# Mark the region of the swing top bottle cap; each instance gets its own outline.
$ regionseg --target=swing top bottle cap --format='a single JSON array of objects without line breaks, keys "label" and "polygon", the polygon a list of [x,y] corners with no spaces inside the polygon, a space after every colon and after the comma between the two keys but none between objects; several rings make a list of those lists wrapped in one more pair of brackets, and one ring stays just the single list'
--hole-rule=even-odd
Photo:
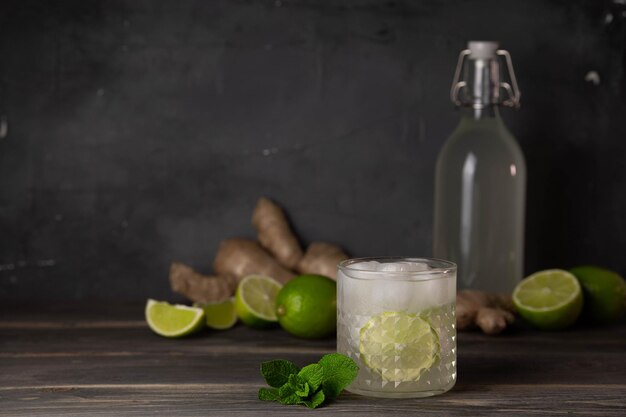
[{"label": "swing top bottle cap", "polygon": [[492,59],[496,57],[496,52],[499,46],[498,42],[490,41],[468,41],[468,48],[470,52],[469,57],[471,59]]}]

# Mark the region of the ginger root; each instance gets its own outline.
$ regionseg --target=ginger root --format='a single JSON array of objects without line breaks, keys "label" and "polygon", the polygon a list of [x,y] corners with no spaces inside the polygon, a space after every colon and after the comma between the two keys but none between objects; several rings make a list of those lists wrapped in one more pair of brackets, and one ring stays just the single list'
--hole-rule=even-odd
[{"label": "ginger root", "polygon": [[252,219],[252,223],[258,234],[257,238],[261,245],[268,251],[284,266],[288,269],[294,269],[302,257],[303,253],[297,239],[292,232],[284,212],[277,204],[265,197],[261,197],[258,201],[253,213]]},{"label": "ginger root", "polygon": [[293,272],[285,268],[255,241],[248,239],[228,239],[221,242],[213,264],[214,271],[219,275],[234,275],[238,281],[248,275],[253,274],[265,275],[273,278],[284,284],[296,275]]},{"label": "ginger root", "polygon": [[474,290],[462,290],[457,293],[456,302],[456,318],[458,330],[466,330],[478,327],[485,333],[489,335],[494,335],[502,332],[508,325],[513,323],[515,319],[513,303],[509,295],[497,294],[492,294]]},{"label": "ginger root", "polygon": [[303,257],[298,264],[297,268],[298,272],[305,274],[318,274],[326,276],[336,280],[337,268],[337,264],[343,260],[348,259],[348,255],[346,255],[340,247],[329,243],[319,242],[313,242],[308,247]]},{"label": "ginger root", "polygon": [[206,276],[198,273],[191,268],[181,263],[173,262],[171,265],[169,278],[171,287],[173,291],[185,296],[192,301],[202,303],[221,301],[231,296],[235,291],[237,282],[235,277],[231,275],[217,276]]},{"label": "ginger root", "polygon": [[493,335],[501,333],[510,324],[514,323],[514,316],[512,312],[498,308],[484,307],[479,309],[476,318],[476,324],[485,334]]},{"label": "ginger root", "polygon": [[170,281],[172,290],[179,293],[196,302],[213,302],[229,297],[234,293],[238,284],[245,276],[253,274],[270,276],[283,284],[295,276],[294,269],[301,273],[307,273],[324,275],[336,279],[337,264],[348,257],[338,246],[327,243],[317,242],[312,243],[304,254],[298,241],[291,229],[284,212],[279,206],[266,197],[260,197],[252,215],[252,223],[256,230],[258,242],[250,239],[229,239],[222,241],[214,258],[213,269],[216,276],[205,276],[180,263],[173,263],[170,272]]}]

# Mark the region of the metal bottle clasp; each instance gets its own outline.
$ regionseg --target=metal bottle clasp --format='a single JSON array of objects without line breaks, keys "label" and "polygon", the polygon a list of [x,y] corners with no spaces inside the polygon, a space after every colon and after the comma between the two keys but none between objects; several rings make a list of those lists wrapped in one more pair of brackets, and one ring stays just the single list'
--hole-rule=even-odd
[{"label": "metal bottle clasp", "polygon": [[499,87],[504,89],[508,95],[508,99],[503,100],[502,104],[507,107],[520,108],[520,103],[521,93],[518,86],[512,63],[511,57],[508,51],[504,50],[496,50],[496,55],[504,57],[511,82],[511,84],[504,82],[499,82]]},{"label": "metal bottle clasp", "polygon": [[[499,104],[507,107],[520,108],[520,103],[521,93],[519,89],[513,67],[511,57],[508,51],[500,49],[496,51],[496,55],[502,57],[506,64],[508,74],[510,79],[510,83],[506,82],[498,82],[498,87],[506,91],[508,98],[502,100]],[[459,98],[459,94],[461,90],[467,87],[467,82],[461,79],[461,74],[465,60],[471,53],[469,49],[465,49],[460,52],[450,92],[450,97],[455,106],[460,106],[464,104]]]}]

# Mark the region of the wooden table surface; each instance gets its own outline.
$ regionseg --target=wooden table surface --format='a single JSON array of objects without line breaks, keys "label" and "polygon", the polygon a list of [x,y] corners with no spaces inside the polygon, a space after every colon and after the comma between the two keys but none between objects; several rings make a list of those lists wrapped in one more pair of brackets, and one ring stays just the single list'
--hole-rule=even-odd
[{"label": "wooden table surface", "polygon": [[626,416],[626,322],[602,328],[583,328],[557,333],[550,333],[519,329],[498,337],[488,337],[478,333],[461,333],[458,339],[458,382],[453,390],[441,396],[412,400],[376,399],[345,393],[334,403],[314,411],[299,407],[258,401],[257,390],[264,385],[258,369],[262,361],[279,358],[289,359],[300,365],[316,361],[320,356],[334,350],[335,340],[307,341],[292,338],[279,329],[259,331],[239,325],[228,331],[207,331],[197,336],[181,340],[168,340],[155,335],[145,326],[142,305],[87,306],[83,305],[27,310],[3,309],[0,318],[0,416],[141,416],[146,415],[185,416],[288,416],[300,413],[319,415],[372,416],[428,415],[432,416],[543,415]]}]

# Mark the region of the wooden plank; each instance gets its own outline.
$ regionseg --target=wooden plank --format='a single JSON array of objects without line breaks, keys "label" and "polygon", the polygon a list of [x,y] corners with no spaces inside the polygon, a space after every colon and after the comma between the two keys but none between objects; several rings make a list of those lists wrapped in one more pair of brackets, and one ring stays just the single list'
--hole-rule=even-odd
[{"label": "wooden plank", "polygon": [[[257,386],[253,384],[208,384],[150,384],[144,385],[112,384],[72,385],[29,387],[0,391],[3,415],[21,416],[132,415],[223,416],[290,416],[305,410],[298,407],[262,402],[256,398]],[[626,403],[623,395],[626,385],[603,385],[601,392],[594,392],[591,385],[544,385],[538,390],[535,385],[514,385],[475,386],[461,385],[455,390],[442,396],[420,399],[405,399],[401,400],[369,398],[347,393],[330,405],[315,411],[316,415],[389,416],[421,415],[438,416],[543,415],[623,416]]]},{"label": "wooden plank", "polygon": [[[14,311],[0,318],[0,415],[15,416],[133,415],[246,416],[292,415],[303,410],[259,401],[256,397],[257,390],[264,384],[258,370],[261,361],[276,358],[285,358],[304,365],[335,349],[335,340],[307,341],[294,338],[279,329],[261,331],[239,326],[224,332],[206,332],[184,340],[168,340],[152,334],[138,318],[140,308],[93,308],[84,312],[70,306],[49,314],[31,310],[18,314]],[[377,415],[396,416],[416,414],[438,416],[513,415],[622,415],[626,405],[626,324],[602,328],[584,328],[558,333],[537,332],[521,328],[500,337],[488,337],[478,333],[459,334],[458,384],[452,391],[442,396],[416,400],[394,400],[376,399],[347,394],[330,406],[317,411],[317,415]]]},{"label": "wooden plank", "polygon": [[[99,383],[131,382],[140,383],[160,382],[175,383],[205,383],[254,382],[262,384],[258,369],[260,362],[277,358],[286,358],[301,366],[316,361],[332,349],[300,350],[273,348],[260,348],[256,350],[233,348],[212,349],[208,346],[203,350],[173,350],[164,352],[103,350],[99,353],[90,352],[86,355],[79,351],[74,355],[67,351],[62,354],[23,354],[0,357],[0,386],[28,386],[38,384]],[[459,382],[481,385],[511,383],[512,377],[517,384],[551,384],[590,383],[619,384],[625,382],[626,366],[623,353],[603,353],[589,357],[571,353],[540,355],[534,358],[500,351],[473,353],[460,351],[458,362]]]}]

